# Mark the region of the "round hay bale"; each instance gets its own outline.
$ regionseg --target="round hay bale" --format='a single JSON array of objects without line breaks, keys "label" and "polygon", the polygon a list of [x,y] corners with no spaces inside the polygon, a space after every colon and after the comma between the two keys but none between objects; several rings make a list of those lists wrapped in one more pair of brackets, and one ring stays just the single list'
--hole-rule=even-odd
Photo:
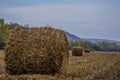
[{"label": "round hay bale", "polygon": [[90,53],[91,52],[90,49],[85,48],[84,51],[86,53]]},{"label": "round hay bale", "polygon": [[64,31],[56,29],[54,29],[49,27],[31,28],[20,27],[22,28],[17,28],[13,31],[11,32],[9,36],[7,45],[5,51],[6,55],[5,53],[6,71],[10,74],[14,75],[27,74],[53,74],[53,75],[57,73],[64,73],[66,69],[66,65],[68,64],[69,53],[68,52],[68,45],[67,38]]},{"label": "round hay bale", "polygon": [[72,50],[72,55],[75,56],[82,56],[83,54],[83,48],[81,47],[73,47]]}]

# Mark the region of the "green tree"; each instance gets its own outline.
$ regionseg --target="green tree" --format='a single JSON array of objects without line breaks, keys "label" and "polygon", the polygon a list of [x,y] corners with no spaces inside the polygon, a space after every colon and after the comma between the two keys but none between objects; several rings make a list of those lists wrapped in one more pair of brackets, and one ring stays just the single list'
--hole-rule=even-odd
[{"label": "green tree", "polygon": [[104,41],[100,42],[96,42],[96,50],[101,51],[109,51],[114,50],[119,46],[115,43]]},{"label": "green tree", "polygon": [[6,42],[9,32],[8,26],[5,24],[4,19],[0,19],[0,47],[4,47],[3,46]]},{"label": "green tree", "polygon": [[78,41],[74,41],[73,46],[80,46],[80,42]]}]

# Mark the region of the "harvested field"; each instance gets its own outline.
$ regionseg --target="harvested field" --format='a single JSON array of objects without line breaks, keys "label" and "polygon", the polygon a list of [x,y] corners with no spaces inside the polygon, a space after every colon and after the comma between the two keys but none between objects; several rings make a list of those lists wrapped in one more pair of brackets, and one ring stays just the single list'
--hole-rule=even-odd
[{"label": "harvested field", "polygon": [[5,64],[4,60],[5,54],[4,56],[4,51],[0,51],[0,74],[5,74]]},{"label": "harvested field", "polygon": [[[53,75],[55,76],[47,75],[39,75],[35,74],[31,75],[14,75],[16,76],[6,74],[1,72],[0,73],[1,73],[0,78],[0,80],[120,80],[120,52],[96,52],[89,54],[82,54],[84,55],[80,57],[72,56],[71,50],[70,52],[70,58],[69,65],[68,69],[67,74],[59,76],[60,75]],[[5,56],[4,55],[3,50],[0,54],[0,56]],[[4,58],[0,57],[1,59],[2,61],[3,59]],[[0,66],[1,67],[2,67],[4,66]]]}]

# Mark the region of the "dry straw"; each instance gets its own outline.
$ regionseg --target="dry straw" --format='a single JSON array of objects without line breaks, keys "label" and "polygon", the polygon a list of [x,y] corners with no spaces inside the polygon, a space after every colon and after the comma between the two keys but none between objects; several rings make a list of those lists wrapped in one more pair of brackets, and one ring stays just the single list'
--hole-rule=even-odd
[{"label": "dry straw", "polygon": [[75,47],[75,45],[72,49],[72,55],[75,56],[82,56],[83,54],[83,48],[81,47]]},{"label": "dry straw", "polygon": [[86,49],[85,47],[84,52],[86,53],[90,53],[90,49]]},{"label": "dry straw", "polygon": [[9,74],[15,75],[24,74],[53,74],[53,75],[57,73],[64,73],[66,69],[66,65],[68,64],[69,53],[68,55],[68,47],[67,49],[68,44],[66,36],[64,31],[47,27],[34,28],[30,28],[20,27],[22,28],[17,28],[11,32],[9,38],[8,37],[8,42],[5,50],[6,56],[5,54],[6,70]]}]

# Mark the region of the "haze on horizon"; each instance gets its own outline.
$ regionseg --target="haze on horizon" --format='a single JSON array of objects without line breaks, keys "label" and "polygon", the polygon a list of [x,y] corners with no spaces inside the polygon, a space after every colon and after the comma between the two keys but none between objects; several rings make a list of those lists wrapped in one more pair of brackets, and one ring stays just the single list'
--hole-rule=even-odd
[{"label": "haze on horizon", "polygon": [[60,1],[56,0],[1,0],[0,5],[0,18],[3,18],[5,21],[10,22],[16,22],[23,25],[25,24],[29,24],[31,26],[39,26],[48,25],[52,26],[56,28],[62,29],[69,32],[74,34],[80,37],[81,38],[87,38],[106,39],[115,40],[120,41],[120,0],[58,0]]}]

